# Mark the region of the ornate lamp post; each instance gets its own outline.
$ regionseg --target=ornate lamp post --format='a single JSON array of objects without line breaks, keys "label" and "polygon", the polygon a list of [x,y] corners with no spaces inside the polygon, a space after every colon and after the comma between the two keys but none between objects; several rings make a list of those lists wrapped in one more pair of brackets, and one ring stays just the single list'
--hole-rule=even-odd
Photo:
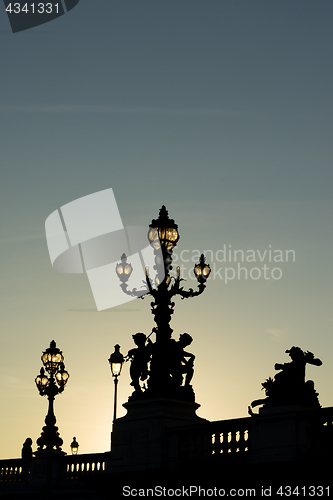
[{"label": "ornate lamp post", "polygon": [[[175,304],[172,299],[178,295],[183,299],[198,296],[205,290],[207,280],[211,271],[210,266],[205,261],[205,256],[201,255],[199,263],[194,266],[194,273],[199,283],[196,291],[191,288],[185,291],[181,284],[180,268],[178,265],[176,276],[171,276],[172,265],[172,252],[180,237],[177,225],[174,220],[169,218],[166,206],[161,207],[158,219],[152,220],[148,233],[148,241],[154,250],[155,258],[155,264],[153,268],[156,273],[152,280],[147,266],[146,271],[146,291],[145,295],[135,289],[129,290],[127,283],[133,270],[124,253],[121,257],[121,262],[115,267],[123,291],[130,296],[140,296],[150,295],[154,298],[151,304],[152,312],[156,326],[153,330],[156,334],[156,343],[146,345],[146,354],[143,353],[143,348],[134,355],[137,361],[133,366],[138,367],[140,363],[148,354],[150,365],[148,384],[147,397],[172,397],[182,399],[194,400],[194,394],[191,386],[187,386],[186,390],[179,390],[179,382],[185,369],[190,370],[189,365],[186,369],[182,360],[183,344],[172,339],[172,330],[170,324]],[[144,372],[144,368],[140,374],[140,369],[135,367],[132,371],[136,381]],[[172,361],[178,356],[178,366]],[[143,396],[136,391],[136,397]]]},{"label": "ornate lamp post", "polygon": [[149,273],[148,266],[146,269],[146,294],[138,293],[136,289],[129,290],[127,283],[131,275],[133,269],[124,253],[121,257],[121,261],[116,267],[116,272],[122,284],[120,286],[127,295],[144,297],[146,295],[152,295],[155,301],[152,304],[152,309],[157,327],[154,331],[156,331],[156,341],[163,337],[170,335],[170,327],[169,325],[175,304],[171,301],[174,296],[179,295],[183,299],[200,295],[204,290],[206,286],[205,284],[211,272],[210,266],[205,262],[205,258],[202,253],[199,263],[194,266],[194,273],[198,281],[198,290],[195,291],[191,288],[186,291],[179,284],[183,280],[180,276],[180,266],[177,267],[177,277],[169,276],[172,269],[172,254],[173,250],[180,238],[177,225],[174,220],[169,218],[165,205],[161,207],[158,219],[153,220],[149,227],[148,240],[155,251],[162,249],[162,259],[159,252],[155,252],[155,263],[154,267],[156,274],[154,281],[157,287],[153,288]]},{"label": "ornate lamp post", "polygon": [[109,361],[112,375],[114,379],[114,405],[113,422],[116,418],[117,402],[117,394],[118,376],[120,376],[121,371],[124,360],[123,356],[120,352],[120,347],[117,343],[114,347],[115,347],[115,351],[110,355]]},{"label": "ornate lamp post", "polygon": [[[36,385],[41,396],[47,395],[49,403],[48,412],[45,418],[45,425],[42,430],[41,436],[37,439],[38,451],[45,449],[49,451],[56,449],[56,451],[61,452],[61,446],[63,443],[58,431],[58,427],[55,426],[56,420],[54,413],[53,403],[56,395],[63,391],[70,375],[65,369],[63,353],[57,348],[54,340],[52,340],[49,348],[44,351],[41,357],[44,366],[41,368],[40,373],[35,380]],[[45,374],[45,369],[49,375]]]}]

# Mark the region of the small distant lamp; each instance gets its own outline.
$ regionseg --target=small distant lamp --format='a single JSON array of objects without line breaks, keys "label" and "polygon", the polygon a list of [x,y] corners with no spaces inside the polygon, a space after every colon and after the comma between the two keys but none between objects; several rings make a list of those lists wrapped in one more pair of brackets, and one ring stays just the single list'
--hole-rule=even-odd
[{"label": "small distant lamp", "polygon": [[123,363],[124,363],[124,358],[122,354],[120,352],[120,345],[116,344],[115,346],[115,350],[110,356],[109,360],[112,375],[114,379],[115,390],[114,395],[114,407],[113,422],[116,418],[117,398],[117,394],[118,376],[120,376],[121,371]]},{"label": "small distant lamp", "polygon": [[199,264],[197,264],[194,268],[194,272],[196,277],[199,282],[199,283],[204,284],[207,280],[211,272],[211,269],[209,265],[205,261],[205,256],[201,253]]},{"label": "small distant lamp", "polygon": [[71,448],[72,455],[76,455],[78,454],[78,450],[79,446],[78,442],[76,441],[76,437],[73,437],[73,440],[70,446]]},{"label": "small distant lamp", "polygon": [[116,378],[120,375],[124,359],[123,355],[120,352],[120,346],[121,345],[117,344],[113,347],[115,347],[115,351],[111,354],[109,360],[112,376]]}]

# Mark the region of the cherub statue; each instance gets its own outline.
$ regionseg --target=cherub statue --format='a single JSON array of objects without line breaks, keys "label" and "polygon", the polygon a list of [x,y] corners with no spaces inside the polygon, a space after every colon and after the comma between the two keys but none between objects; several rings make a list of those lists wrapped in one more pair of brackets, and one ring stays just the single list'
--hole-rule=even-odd
[{"label": "cherub statue", "polygon": [[178,386],[182,385],[183,381],[183,375],[185,375],[185,381],[184,385],[188,387],[193,376],[194,370],[194,363],[195,355],[185,351],[184,348],[191,344],[193,339],[188,333],[184,333],[180,335],[178,342],[174,341],[170,354],[170,358],[171,364],[170,372],[174,381]]},{"label": "cherub statue", "polygon": [[[139,332],[133,335],[132,337],[137,347],[130,350],[125,358],[126,361],[131,360],[130,375],[132,380],[131,384],[137,392],[142,392],[139,380],[143,381],[147,379],[149,373],[148,369],[148,365],[150,358],[151,353],[150,346],[151,342],[149,338],[148,339],[144,333]],[[148,345],[145,343],[148,342]]]},{"label": "cherub statue", "polygon": [[251,407],[263,404],[270,407],[274,406],[289,405],[293,404],[311,408],[320,406],[318,399],[318,395],[315,391],[313,381],[309,380],[305,383],[305,369],[307,363],[317,366],[321,366],[323,362],[319,359],[314,357],[314,354],[308,351],[304,352],[298,347],[293,346],[291,349],[284,351],[290,355],[292,361],[288,363],[275,363],[275,370],[282,370],[277,373],[273,380],[270,376],[262,385],[267,397],[263,399],[256,400],[251,403]]}]

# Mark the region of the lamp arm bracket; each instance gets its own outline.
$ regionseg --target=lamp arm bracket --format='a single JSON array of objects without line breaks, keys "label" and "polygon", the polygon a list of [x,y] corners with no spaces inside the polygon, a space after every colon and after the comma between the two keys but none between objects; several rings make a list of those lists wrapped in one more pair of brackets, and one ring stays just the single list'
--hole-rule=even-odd
[{"label": "lamp arm bracket", "polygon": [[202,294],[206,287],[204,284],[200,283],[198,285],[198,289],[199,290],[195,291],[191,288],[187,291],[182,288],[179,289],[178,294],[179,295],[180,295],[182,299],[187,298],[191,298],[199,295]]},{"label": "lamp arm bracket", "polygon": [[123,292],[128,295],[131,296],[135,297],[139,297],[143,298],[143,296],[142,291],[138,291],[137,288],[133,288],[132,290],[128,290],[128,286],[126,283],[122,283],[120,286]]},{"label": "lamp arm bracket", "polygon": [[180,292],[178,291],[183,289],[180,289],[180,281],[185,281],[185,279],[184,278],[176,277],[172,277],[175,281],[171,289],[170,288],[171,296],[177,295]]}]

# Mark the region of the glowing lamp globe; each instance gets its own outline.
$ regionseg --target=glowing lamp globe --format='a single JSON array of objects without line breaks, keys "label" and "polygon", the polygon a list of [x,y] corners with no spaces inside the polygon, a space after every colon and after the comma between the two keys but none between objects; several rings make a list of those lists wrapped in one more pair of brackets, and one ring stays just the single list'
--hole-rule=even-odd
[{"label": "glowing lamp globe", "polygon": [[209,276],[211,272],[211,270],[210,265],[205,262],[205,258],[203,254],[202,254],[200,258],[199,264],[197,264],[194,268],[194,273],[199,283],[205,283]]}]

